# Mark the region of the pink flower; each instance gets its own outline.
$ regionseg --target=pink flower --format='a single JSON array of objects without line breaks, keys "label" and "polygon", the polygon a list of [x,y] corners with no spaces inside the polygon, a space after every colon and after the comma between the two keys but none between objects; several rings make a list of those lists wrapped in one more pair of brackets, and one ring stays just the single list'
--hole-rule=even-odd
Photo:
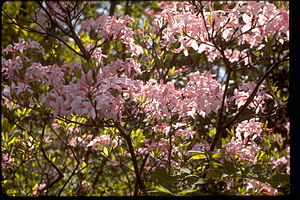
[{"label": "pink flower", "polygon": [[96,48],[93,52],[91,57],[95,59],[96,59],[98,64],[101,63],[102,57],[106,58],[109,56],[102,54],[102,51],[100,47],[99,47],[97,48]]},{"label": "pink flower", "polygon": [[[240,108],[245,103],[256,86],[256,83],[252,82],[248,82],[250,83],[243,83],[243,84],[239,86],[239,88],[234,90],[234,95],[231,99],[231,100],[235,100],[235,102],[238,108]],[[253,100],[248,106],[248,108],[254,108],[256,113],[257,113],[264,110],[264,106],[263,108],[265,102],[264,99],[269,98],[272,96],[268,95],[261,85],[260,85],[258,90]]]},{"label": "pink flower", "polygon": [[247,161],[250,164],[255,164],[257,161],[257,153],[258,149],[257,144],[251,141],[246,144],[240,140],[233,137],[229,143],[225,145],[225,152],[230,155],[234,156],[238,156],[239,159]]},{"label": "pink flower", "polygon": [[2,50],[2,54],[3,53],[7,54],[14,51],[13,48],[13,47],[10,43],[6,48]]},{"label": "pink flower", "polygon": [[[45,186],[46,188],[46,184],[44,183],[42,184],[36,184],[33,191],[33,196],[36,196],[40,190],[41,191]],[[43,191],[46,192],[46,190]]]},{"label": "pink flower", "polygon": [[286,123],[284,127],[286,128],[288,135],[290,132],[290,122],[289,121],[287,122]]},{"label": "pink flower", "polygon": [[48,136],[46,136],[43,141],[46,143],[48,143],[52,142],[51,138]]},{"label": "pink flower", "polygon": [[31,87],[25,83],[19,82],[17,82],[17,86],[15,86],[14,82],[12,82],[11,87],[13,89],[17,88],[15,89],[17,89],[16,94],[17,95],[18,95],[22,92],[25,92],[26,90],[31,93],[32,93],[34,92],[30,89]]},{"label": "pink flower", "polygon": [[[263,125],[263,123],[261,122],[256,122],[256,121],[253,117],[253,119],[243,121],[240,123],[238,125],[236,129],[236,138],[237,138],[241,141],[245,140],[244,141],[243,143],[246,143],[248,139],[254,140],[256,137],[260,136],[262,131]],[[251,136],[251,138],[248,137]]]},{"label": "pink flower", "polygon": [[[198,112],[198,114],[203,116],[203,117],[211,112],[215,112],[216,113],[221,106],[222,101],[223,91],[220,83],[212,78],[212,76],[209,71],[202,74],[198,73],[200,72],[193,73],[193,74],[189,76],[189,81],[186,86],[183,90],[183,95],[190,100],[189,105],[190,109],[193,108]],[[184,115],[183,111],[182,114]]]},{"label": "pink flower", "polygon": [[58,115],[60,115],[63,108],[63,98],[60,96],[56,97],[55,96],[55,101],[50,102],[49,104],[53,109],[54,110],[53,115],[55,117]]},{"label": "pink flower", "polygon": [[272,188],[270,184],[259,181],[255,179],[247,179],[245,183],[247,184],[246,188],[246,192],[247,191],[251,189],[254,193],[254,191],[259,191],[263,190],[264,191],[263,194],[268,195],[275,195],[279,192],[277,191],[279,190]]},{"label": "pink flower", "polygon": [[28,48],[28,43],[24,41],[26,40],[22,39],[17,43],[14,43],[14,50],[19,51],[22,53],[24,52],[22,51]]},{"label": "pink flower", "polygon": [[7,60],[6,59],[2,57],[2,73],[5,72],[7,72],[8,73],[4,75],[9,78],[16,76],[15,75],[15,74],[19,75],[19,70],[23,68],[22,58],[19,56],[17,56]]},{"label": "pink flower", "polygon": [[204,141],[200,143],[196,143],[192,148],[193,151],[201,151],[203,152],[208,151],[210,150],[210,146],[205,139]]}]

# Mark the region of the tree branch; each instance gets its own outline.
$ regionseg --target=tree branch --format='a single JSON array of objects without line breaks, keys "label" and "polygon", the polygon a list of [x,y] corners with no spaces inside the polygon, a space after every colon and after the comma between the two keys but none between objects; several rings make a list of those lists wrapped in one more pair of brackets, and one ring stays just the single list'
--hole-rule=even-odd
[{"label": "tree branch", "polygon": [[228,71],[227,76],[225,88],[223,95],[222,104],[221,103],[221,108],[219,116],[219,120],[217,128],[217,131],[213,141],[210,148],[210,151],[214,151],[213,150],[217,142],[219,136],[221,132],[222,120],[223,116],[223,112],[225,103],[225,99],[227,94],[227,89],[228,91],[230,77],[231,71],[232,71],[230,67],[227,67]]},{"label": "tree branch", "polygon": [[272,71],[275,67],[279,66],[279,64],[289,59],[289,54],[288,54],[282,58],[282,59],[271,65],[267,71],[260,79],[257,84],[255,88],[252,92],[251,94],[245,103],[239,110],[237,114],[227,123],[222,127],[223,130],[227,128],[238,119],[238,118],[247,107],[252,101],[255,96],[258,89],[261,84],[265,79]]},{"label": "tree branch", "polygon": [[[121,136],[125,139],[129,148],[129,149],[131,156],[132,161],[134,166],[134,169],[136,177],[136,185],[137,185],[142,189],[145,194],[146,192],[146,188],[141,178],[139,169],[138,168],[138,164],[136,159],[136,155],[135,155],[133,146],[131,140],[130,136],[126,131],[121,125],[119,122],[114,122],[114,123],[120,132]],[[137,195],[137,191],[136,189],[134,194],[135,196]]]}]

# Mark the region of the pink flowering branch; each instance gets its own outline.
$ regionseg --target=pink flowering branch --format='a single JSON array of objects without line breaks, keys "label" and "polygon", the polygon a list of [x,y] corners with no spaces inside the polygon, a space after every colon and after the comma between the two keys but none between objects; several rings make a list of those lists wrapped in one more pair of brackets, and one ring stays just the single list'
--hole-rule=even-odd
[{"label": "pink flowering branch", "polygon": [[41,138],[40,149],[46,161],[58,172],[59,176],[49,184],[48,184],[40,191],[41,193],[46,190],[48,191],[49,187],[50,188],[60,180],[63,176],[63,174],[59,168],[50,160],[49,159],[45,152],[44,147],[43,149],[44,136],[45,130],[47,123],[46,119],[43,126],[43,128]]},{"label": "pink flowering branch", "polygon": [[[61,27],[56,21],[52,19],[51,15],[47,10],[42,4],[41,2],[38,2],[40,6],[46,13],[51,22],[55,24],[56,26],[57,27],[67,35],[74,39],[74,40],[76,44],[79,48],[82,54],[82,57],[88,61],[89,61],[90,57],[90,55],[88,51],[87,51],[76,33],[75,32],[73,23],[72,25],[72,20],[71,13],[69,10],[63,9],[59,2],[58,3],[58,4],[62,9],[63,10],[65,15],[61,15],[62,18],[60,20],[64,22],[68,27],[69,28],[69,32],[68,32]],[[48,4],[48,5],[50,8],[52,7]],[[79,17],[79,14],[78,15]]]},{"label": "pink flowering branch", "polygon": [[251,94],[248,98],[244,105],[240,108],[237,114],[228,122],[224,125],[219,127],[217,132],[211,145],[210,150],[213,150],[216,145],[218,139],[220,135],[221,131],[223,131],[227,128],[231,126],[239,117],[246,109],[250,103],[251,103],[254,98],[259,87],[265,79],[272,71],[275,67],[279,66],[279,64],[288,60],[289,60],[289,54],[287,54],[280,60],[270,66],[267,71],[259,80]]},{"label": "pink flowering branch", "polygon": [[289,54],[287,54],[280,60],[270,66],[267,71],[259,80],[255,88],[245,103],[239,110],[237,114],[227,123],[223,126],[223,130],[224,129],[228,128],[231,124],[235,122],[242,113],[248,106],[252,101],[255,96],[257,91],[259,87],[266,78],[272,71],[275,67],[279,66],[281,63],[286,61],[289,60]]},{"label": "pink flowering branch", "polygon": [[68,183],[71,179],[76,173],[76,171],[78,168],[80,164],[80,163],[79,159],[75,152],[71,146],[72,145],[67,144],[65,140],[61,137],[59,135],[53,128],[50,124],[50,126],[48,125],[52,131],[62,142],[65,146],[71,150],[72,154],[76,161],[76,165],[71,174],[67,180],[59,191],[58,196],[60,196],[60,195]]},{"label": "pink flowering branch", "polygon": [[[99,190],[99,181],[111,181],[104,174],[112,172],[119,175],[114,180],[127,186],[121,194],[142,195],[157,184],[165,184],[155,182],[149,175],[159,168],[166,169],[166,173],[177,180],[172,182],[172,187],[178,185],[178,169],[189,168],[188,172],[195,168],[193,159],[186,161],[189,157],[190,144],[194,146],[192,150],[213,151],[219,143],[220,138],[227,128],[243,118],[258,116],[260,111],[269,110],[264,101],[267,95],[261,85],[274,68],[289,59],[289,55],[284,55],[289,34],[280,29],[277,33],[273,25],[284,24],[285,20],[272,5],[260,3],[243,3],[243,8],[240,12],[238,3],[232,10],[225,6],[223,10],[213,10],[214,4],[210,2],[170,3],[170,7],[155,15],[152,29],[142,30],[133,30],[128,27],[128,22],[133,22],[133,18],[102,15],[96,19],[83,20],[77,32],[76,25],[82,18],[83,9],[80,2],[50,2],[38,3],[40,8],[31,16],[31,21],[10,18],[4,11],[9,24],[16,28],[52,37],[64,44],[82,58],[82,63],[43,66],[34,54],[37,48],[46,57],[42,47],[37,41],[26,43],[23,38],[19,43],[10,44],[2,52],[3,71],[5,76],[3,98],[4,117],[18,129],[28,132],[30,140],[24,146],[38,146],[26,152],[26,156],[36,150],[34,165],[45,180],[34,188],[32,195],[56,193],[60,196],[71,190],[80,195]],[[235,171],[240,160],[255,164],[258,151],[264,144],[256,145],[254,141],[265,128],[264,122],[251,119],[238,124],[235,130],[231,129],[232,139],[229,143],[223,143],[226,154],[220,156],[211,152],[222,165],[223,158],[229,159]],[[261,69],[256,82],[244,83],[235,89],[230,84],[236,74],[247,72],[248,66]],[[22,121],[24,116],[13,119],[11,114],[17,114],[26,108],[32,108],[30,116],[42,116],[42,123],[32,123],[30,118],[30,130],[16,121]],[[6,162],[20,159],[18,170],[27,160],[14,155],[14,141],[6,140],[7,146],[5,150]],[[215,169],[211,162],[203,167],[202,158],[199,163],[203,173],[197,175],[209,183]],[[57,163],[47,155],[57,146],[62,156]],[[210,67],[217,63],[218,70],[225,68],[225,74],[220,82],[218,75],[210,74],[215,68]],[[92,38],[93,44],[87,44],[79,38],[82,32]],[[74,49],[62,38],[72,38],[79,51]],[[38,30],[25,26],[33,22],[37,24]],[[35,173],[27,170],[20,175],[26,177]],[[79,181],[77,187],[70,184],[75,177]],[[215,132],[211,145],[205,141]],[[269,48],[277,47],[275,55],[269,53]],[[270,59],[275,60],[275,64],[266,65]],[[256,4],[253,16],[250,6]],[[104,53],[112,47],[111,55]],[[114,11],[116,4],[112,0],[111,5]],[[80,165],[84,159],[86,166],[81,168]],[[219,170],[226,168],[225,163],[217,169]],[[233,162],[235,156],[239,156],[238,162]],[[42,142],[38,144],[37,136],[41,137]],[[269,29],[274,36],[266,35]],[[169,187],[172,193],[179,190]],[[228,117],[227,109],[234,115]],[[213,125],[215,129],[206,135]],[[181,79],[178,74],[188,75]],[[23,135],[17,133],[23,142]],[[244,114],[254,110],[254,114]],[[130,2],[126,2],[127,11]],[[190,188],[183,184],[181,188]],[[263,56],[256,54],[263,51]],[[234,96],[230,96],[233,88]],[[7,136],[11,132],[8,127]],[[196,189],[202,191],[197,184]],[[274,18],[271,13],[277,13]],[[168,76],[171,69],[173,74]],[[52,30],[58,30],[59,34]],[[151,65],[147,66],[151,59]]]},{"label": "pink flowering branch", "polygon": [[48,35],[60,41],[61,42],[76,54],[80,56],[80,57],[84,56],[78,52],[68,44],[62,39],[56,35],[52,33],[47,31],[45,32],[38,31],[34,29],[27,27],[24,26],[16,22],[14,22],[16,21],[12,19],[11,18],[12,22],[5,22],[8,24],[15,25],[15,28],[20,29],[21,29],[31,32],[36,33],[47,36]]}]

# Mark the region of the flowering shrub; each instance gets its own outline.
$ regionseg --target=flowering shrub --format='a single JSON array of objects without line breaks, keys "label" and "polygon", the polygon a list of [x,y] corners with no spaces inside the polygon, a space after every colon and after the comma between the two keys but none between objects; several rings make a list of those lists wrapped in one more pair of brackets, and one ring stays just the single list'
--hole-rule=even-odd
[{"label": "flowering shrub", "polygon": [[[110,14],[104,13],[107,2],[45,2],[6,3],[2,8],[5,25],[25,36],[17,41],[11,40],[2,49],[2,138],[2,162],[2,186],[4,194],[15,196],[29,196],[58,195],[67,196],[88,195],[92,196],[105,195],[205,195],[209,194],[238,195],[278,195],[289,194],[290,157],[289,136],[289,120],[286,108],[288,100],[288,83],[275,81],[274,75],[286,74],[279,69],[289,70],[289,17],[288,2],[213,2],[121,2],[119,8],[111,1]],[[138,11],[140,3],[147,7],[143,12],[130,12],[130,5]],[[21,7],[19,11],[9,9],[11,4]]]}]

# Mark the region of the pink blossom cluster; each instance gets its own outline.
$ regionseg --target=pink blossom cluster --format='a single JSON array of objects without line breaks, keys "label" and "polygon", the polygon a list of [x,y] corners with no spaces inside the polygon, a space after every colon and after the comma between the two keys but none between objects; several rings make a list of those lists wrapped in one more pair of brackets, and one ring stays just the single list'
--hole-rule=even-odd
[{"label": "pink blossom cluster", "polygon": [[282,166],[286,166],[286,170],[285,170],[287,174],[290,174],[290,160],[285,157],[281,157],[277,159],[273,157],[272,157],[270,161],[271,162],[275,165],[272,166],[272,169],[276,169],[281,166],[284,165]]},{"label": "pink blossom cluster", "polygon": [[2,153],[4,154],[0,154],[2,155],[1,164],[2,177],[5,178],[6,174],[5,176],[5,170],[6,166],[10,165],[10,164],[12,161],[12,159],[8,153]]},{"label": "pink blossom cluster", "polygon": [[[1,61],[2,63],[2,74],[4,74],[7,78],[11,78],[15,75],[20,76],[19,71],[23,66],[22,62],[24,61],[29,62],[29,58],[28,58],[24,55],[24,51],[30,49],[35,49],[44,56],[45,54],[43,49],[39,42],[35,41],[31,41],[31,39],[27,42],[23,39],[20,40],[20,41],[16,43],[10,44],[5,48],[2,51]],[[13,55],[12,58],[7,59],[3,56],[10,54],[10,53]]]},{"label": "pink blossom cluster", "polygon": [[127,15],[125,17],[121,17],[117,19],[115,16],[107,16],[104,14],[94,20],[86,20],[82,22],[81,27],[79,31],[79,34],[84,31],[88,33],[92,30],[95,30],[97,34],[98,32],[100,38],[111,40],[119,40],[128,47],[127,53],[132,53],[132,56],[139,55],[143,53],[143,51],[142,47],[136,44],[135,44],[133,36],[135,32],[130,29],[132,28],[128,28],[127,25],[131,19],[131,22],[133,19]]},{"label": "pink blossom cluster", "polygon": [[146,96],[146,100],[144,103],[145,106],[144,111],[148,112],[152,116],[159,120],[164,118],[169,119],[176,114],[180,114],[181,117],[190,116],[194,118],[198,114],[204,117],[212,112],[216,113],[221,106],[223,93],[222,85],[218,81],[214,79],[212,74],[208,72],[201,74],[199,72],[195,72],[189,76],[189,81],[185,87],[180,90],[175,88],[174,84],[171,82],[164,84],[163,82],[157,83],[157,81],[152,79],[145,84],[140,81],[136,81],[134,87],[133,85],[131,89],[131,93],[137,98],[141,99]]},{"label": "pink blossom cluster", "polygon": [[[56,64],[43,65],[28,58],[26,54],[31,54],[33,49],[45,56],[44,50],[38,42],[21,40],[8,46],[2,50],[2,72],[4,76],[2,106],[12,107],[12,102],[26,107],[29,100],[29,107],[42,104],[47,108],[48,119],[54,117],[53,130],[62,127],[58,119],[69,119],[75,116],[85,120],[91,119],[96,124],[100,124],[102,119],[109,119],[115,122],[110,124],[121,131],[116,122],[123,125],[125,107],[146,113],[145,119],[154,120],[153,133],[156,137],[142,138],[143,142],[136,143],[131,137],[134,150],[122,152],[122,156],[129,157],[136,155],[139,163],[139,157],[149,156],[144,167],[149,173],[157,167],[164,168],[168,166],[182,167],[184,158],[182,154],[188,156],[187,145],[193,144],[192,151],[210,151],[210,145],[204,138],[199,144],[192,140],[197,132],[192,130],[187,120],[194,119],[198,116],[204,118],[211,114],[218,114],[221,107],[223,113],[223,106],[229,110],[230,101],[234,101],[236,108],[241,108],[249,98],[256,86],[255,82],[243,83],[233,91],[234,96],[230,97],[224,95],[225,86],[217,80],[213,74],[209,71],[202,73],[198,71],[188,74],[188,78],[182,88],[175,88],[175,80],[167,82],[151,79],[145,83],[137,78],[145,78],[141,69],[141,64],[135,58],[143,53],[143,48],[135,43],[137,34],[144,34],[148,30],[138,29],[133,31],[128,25],[133,19],[128,16],[122,17],[102,15],[95,19],[83,20],[78,34],[85,33],[89,34],[93,31],[97,36],[101,44],[87,44],[85,47],[92,59],[97,60],[95,67],[93,62],[65,62],[60,66]],[[214,10],[214,2],[164,2],[158,3],[163,10],[159,13],[149,12],[155,19],[153,25],[161,29],[161,44],[168,51],[178,53],[182,52],[187,57],[191,51],[201,54],[205,54],[209,62],[215,61],[218,57],[225,56],[224,62],[238,63],[242,60],[247,65],[251,63],[249,51],[245,50],[237,50],[238,46],[255,49],[261,44],[273,37],[281,43],[289,40],[289,12],[268,2],[236,2],[233,9],[226,5],[224,10]],[[232,157],[249,165],[256,164],[258,153],[260,149],[255,139],[260,138],[264,128],[264,123],[255,118],[235,124],[235,133],[230,142],[224,145],[225,151],[228,155],[225,159]],[[31,17],[45,31],[53,20],[67,31],[73,26],[75,16],[82,9],[82,5],[75,8],[73,2],[47,2],[39,5],[46,6],[49,10],[39,9]],[[65,129],[70,146],[81,148],[85,150],[101,151],[104,147],[120,145],[122,141],[106,132],[95,134],[82,134],[78,126],[74,123]],[[125,53],[129,58],[122,60],[118,58],[112,59],[111,63],[101,62],[109,56],[102,53],[101,43],[119,40],[126,48]],[[261,85],[248,108],[254,110],[256,114],[265,110],[265,99],[269,97],[266,90]],[[262,190],[267,194],[276,195],[278,191],[267,184],[254,179],[247,179],[246,184],[246,190],[258,191]],[[285,166],[286,173],[290,174],[290,148],[288,147],[287,157],[271,158],[275,168],[279,166]],[[1,165],[3,170],[13,161],[12,154],[4,153]],[[64,142],[45,135],[42,141],[48,143],[55,141],[54,147],[60,146]],[[22,144],[31,148],[35,147],[34,137],[30,136],[25,140],[21,138]],[[59,171],[49,167],[46,178],[57,176]],[[34,186],[33,195],[37,195],[47,184],[42,184]],[[114,167],[123,163],[111,159],[106,166]],[[223,50],[218,44],[235,42],[232,49],[229,44]],[[128,120],[123,127],[128,130],[134,126]],[[189,72],[182,66],[174,72]],[[220,115],[219,121],[226,121],[225,116]],[[85,190],[92,187],[86,182]],[[285,126],[289,133],[289,121]],[[48,152],[54,154],[53,148]],[[223,163],[223,157],[218,159]],[[199,5],[198,9],[192,5]],[[184,140],[183,146],[179,143]],[[125,137],[130,148],[130,143]],[[200,7],[204,13],[200,13]],[[66,23],[70,19],[71,24]],[[146,56],[145,60],[151,60]],[[84,185],[84,181],[78,184]]]},{"label": "pink blossom cluster", "polygon": [[[17,82],[17,84],[16,84],[13,82],[12,82],[10,87],[12,91],[15,91],[15,93],[18,97],[20,94],[21,93],[22,93],[26,91],[27,91],[32,94],[33,92],[30,88],[30,86],[22,82]],[[10,98],[10,91],[6,93]]]},{"label": "pink blossom cluster", "polygon": [[184,128],[177,129],[174,133],[174,136],[177,138],[188,139],[186,140],[190,139],[193,139],[194,135],[196,135],[196,131],[192,131],[191,128],[187,127],[186,128],[182,129]]},{"label": "pink blossom cluster", "polygon": [[250,138],[250,140],[254,140],[255,138],[260,136],[262,132],[263,128],[263,122],[256,122],[256,119],[252,118],[253,119],[243,121],[237,125],[235,132],[236,132],[236,135],[235,135],[238,140],[243,141],[245,144]]},{"label": "pink blossom cluster", "polygon": [[195,151],[208,152],[210,149],[210,144],[205,140],[202,141],[202,142],[194,144],[192,148],[193,151]]},{"label": "pink blossom cluster", "polygon": [[129,27],[128,29],[127,25],[132,18],[127,15],[128,16],[118,18],[118,19],[114,16],[108,16],[104,14],[102,14],[102,15],[94,20],[93,19],[89,20],[86,20],[82,22],[81,27],[79,31],[79,34],[84,31],[88,32],[88,33],[92,30],[97,30],[95,31],[100,32],[100,37],[104,37],[111,40],[124,39],[125,39],[129,37],[133,34],[133,32]]},{"label": "pink blossom cluster", "polygon": [[106,134],[98,136],[94,136],[90,134],[85,137],[77,136],[71,138],[70,145],[74,147],[78,146],[84,148],[87,152],[88,148],[90,148],[95,151],[96,151],[103,148],[103,147],[108,146],[111,144],[116,145],[118,141],[110,136],[111,135],[106,135]]},{"label": "pink blossom cluster", "polygon": [[278,190],[274,188],[269,184],[259,181],[255,179],[247,179],[246,184],[246,191],[251,190],[254,192],[254,191],[259,192],[259,191],[263,191],[263,194],[268,195],[276,195],[278,192]]},{"label": "pink blossom cluster", "polygon": [[[258,46],[263,40],[267,40],[269,35],[273,36],[279,29],[281,34],[276,35],[280,42],[289,41],[289,12],[284,10],[284,8],[278,9],[273,4],[266,2],[236,2],[235,8],[222,10],[214,10],[213,8],[214,2],[201,2],[208,10],[203,13],[203,16],[197,13],[191,5],[182,3],[181,6],[171,6],[164,10],[156,16],[156,22],[161,28],[163,24],[168,23],[166,28],[163,31],[163,41],[162,45],[168,48],[172,43],[179,42],[181,46],[173,51],[177,53],[183,51],[185,56],[189,55],[187,47],[193,48],[196,52],[200,53],[205,52],[209,62],[211,62],[221,55],[211,38],[216,37],[216,33],[221,33],[224,40],[227,41],[232,40],[232,37],[236,39],[238,44],[248,43],[251,47]],[[247,53],[236,50],[228,49],[228,57],[232,56],[235,58],[229,59],[232,63],[238,58],[245,61],[246,64],[249,63],[249,58],[246,58]],[[244,23],[240,23],[241,19]]]},{"label": "pink blossom cluster", "polygon": [[[10,86],[4,85],[4,105],[10,103],[7,98],[11,98],[12,92],[21,97],[25,91],[29,91],[32,95],[29,100],[32,106],[37,103],[32,97],[35,96],[38,101],[53,109],[53,116],[65,116],[70,117],[71,113],[84,116],[88,116],[94,119],[97,117],[100,119],[107,118],[115,120],[120,119],[124,101],[122,98],[123,89],[129,88],[132,79],[130,77],[135,73],[140,74],[142,73],[140,69],[141,65],[129,57],[125,62],[118,59],[110,65],[106,65],[101,67],[95,79],[92,75],[92,71],[90,69],[87,74],[81,71],[81,78],[74,78],[67,83],[65,77],[66,73],[71,74],[77,69],[81,70],[82,67],[80,63],[74,62],[70,65],[65,62],[62,66],[54,65],[43,66],[39,63],[34,62],[27,68],[22,61],[21,57],[18,56],[7,61],[2,56],[3,64],[3,70],[8,70],[7,78],[15,77],[14,73],[19,74],[20,70],[26,71],[19,75],[17,80],[13,81]],[[46,92],[45,96],[40,95],[40,91],[34,91],[38,93],[33,94],[32,88],[32,83],[46,85]],[[13,53],[21,49],[9,47],[4,50],[12,48]],[[95,57],[100,56],[95,54]],[[6,64],[10,62],[13,64]]]},{"label": "pink blossom cluster", "polygon": [[189,76],[189,81],[186,86],[182,91],[182,95],[185,97],[182,101],[182,107],[181,114],[187,113],[187,114],[195,118],[195,113],[197,113],[203,117],[204,117],[212,112],[216,113],[221,107],[223,95],[223,89],[221,83],[214,79],[214,75],[209,72],[211,71],[207,71],[201,75],[198,71],[194,73]]},{"label": "pink blossom cluster", "polygon": [[227,154],[235,156],[238,156],[239,160],[243,160],[247,161],[247,163],[251,164],[255,164],[256,162],[257,157],[258,147],[256,143],[252,141],[248,141],[246,144],[239,140],[233,137],[229,143],[225,145],[225,149]]},{"label": "pink blossom cluster", "polygon": [[172,136],[173,137],[180,138],[184,140],[185,139],[193,139],[193,137],[196,133],[196,131],[192,131],[191,128],[186,125],[186,123],[177,122],[175,125],[170,126],[169,127],[167,123],[162,123],[158,125],[154,125],[153,127],[153,131],[158,135],[167,136],[168,138],[171,134]]},{"label": "pink blossom cluster", "polygon": [[[241,28],[242,33],[248,33],[241,36],[243,37],[239,38],[241,43],[245,42],[249,43],[251,47],[256,46],[263,40],[267,40],[269,35],[273,36],[278,32],[280,33],[276,36],[282,44],[284,40],[289,41],[289,11],[284,10],[284,7],[277,9],[275,5],[271,3],[267,2],[259,1],[261,2],[244,2],[238,3],[232,10],[228,10],[229,12],[238,14],[238,12],[243,13],[242,18],[245,24]],[[255,24],[257,26],[252,26]]]},{"label": "pink blossom cluster", "polygon": [[[42,190],[42,189],[46,187],[47,184],[45,183],[41,183],[43,184],[36,184],[33,190],[32,196],[33,195],[34,196],[38,195],[38,192]],[[44,190],[45,193],[47,190]]]},{"label": "pink blossom cluster", "polygon": [[[89,3],[87,2],[82,2],[74,4],[74,2],[68,1],[63,1],[58,3],[54,1],[49,1],[44,5],[46,10],[46,12],[43,8],[39,8],[33,12],[35,13],[30,15],[32,20],[36,22],[39,26],[38,29],[43,32],[46,32],[46,27],[47,29],[50,25],[52,20],[56,23],[62,27],[67,27],[67,21],[69,17],[72,19],[81,12],[85,4]],[[50,14],[51,18],[50,20],[49,16]]]},{"label": "pink blossom cluster", "polygon": [[54,85],[53,89],[46,94],[46,96],[41,97],[39,101],[47,103],[45,105],[54,109],[54,116],[58,115],[63,116],[68,116],[72,113],[84,116],[88,116],[92,118],[98,117],[99,119],[103,119],[104,117],[116,120],[121,117],[121,111],[123,106],[123,102],[121,94],[122,90],[122,86],[127,86],[124,84],[128,83],[128,78],[125,76],[118,77],[117,72],[113,70],[113,68],[109,66],[104,66],[106,67],[101,68],[97,76],[96,81],[93,80],[91,70],[85,75],[82,71],[81,79],[77,80],[66,85],[64,84],[59,84]]},{"label": "pink blossom cluster", "polygon": [[22,67],[22,58],[19,56],[17,56],[12,59],[5,59],[3,56],[1,60],[2,62],[2,74],[8,78],[14,77],[15,73],[17,75],[19,75],[19,71]]},{"label": "pink blossom cluster", "polygon": [[254,141],[255,138],[259,137],[262,132],[263,124],[262,122],[258,122],[254,119],[249,119],[251,120],[245,120],[238,124],[235,132],[236,132],[234,137],[232,137],[230,142],[224,146],[225,148],[226,153],[230,155],[238,156],[239,159],[247,161],[248,163],[255,164],[257,160],[257,153],[259,149],[258,145]]},{"label": "pink blossom cluster", "polygon": [[[247,82],[245,83],[244,83],[234,90],[234,96],[232,96],[230,100],[233,101],[235,101],[235,103],[237,106],[239,108],[244,105],[244,104],[250,96],[251,94],[254,90],[256,86],[256,83],[254,82]],[[267,94],[265,89],[260,85],[253,100],[248,106],[249,109],[254,109],[256,113],[261,112],[264,110],[265,101],[263,101],[267,98],[271,98],[271,96]]]},{"label": "pink blossom cluster", "polygon": [[12,53],[16,51],[23,53],[24,50],[29,49],[34,49],[34,48],[38,50],[38,52],[42,53],[44,56],[44,51],[42,47],[39,43],[40,42],[35,41],[31,41],[31,39],[27,42],[23,39],[20,40],[20,41],[16,43],[10,44],[4,49],[2,50],[2,54],[3,52],[6,56],[8,53]]},{"label": "pink blossom cluster", "polygon": [[[149,159],[146,163],[146,171],[149,172],[153,171],[157,168],[161,168],[165,169],[169,161],[169,151],[170,147],[169,144],[169,140],[165,138],[161,138],[159,141],[155,141],[152,139],[145,139],[144,144],[145,142],[145,147],[141,147],[137,148],[137,152],[139,155],[143,155],[150,154],[151,159]],[[180,166],[181,164],[182,155],[177,146],[173,146],[172,150],[171,151],[171,156],[173,157],[177,156],[180,158],[177,160],[171,159],[170,161],[171,166]],[[174,137],[172,137],[172,142],[174,142]],[[154,162],[150,160],[154,159]]]},{"label": "pink blossom cluster", "polygon": [[284,127],[286,128],[288,135],[290,132],[290,122],[289,121],[287,122],[286,123]]},{"label": "pink blossom cluster", "polygon": [[165,118],[170,119],[172,115],[178,112],[178,108],[180,107],[180,91],[175,89],[175,85],[171,82],[166,83],[168,84],[159,83],[155,80],[151,79],[145,85],[140,81],[134,82],[137,84],[131,88],[131,92],[135,98],[141,99],[144,97],[148,98],[144,101],[145,106],[144,111],[149,113],[153,117],[154,117],[158,120]]},{"label": "pink blossom cluster", "polygon": [[108,55],[106,55],[102,54],[102,50],[101,47],[98,47],[93,50],[92,51],[92,46],[90,43],[85,46],[85,47],[88,52],[94,51],[91,54],[91,58],[96,60],[96,66],[100,65],[102,61],[102,58],[108,58]]},{"label": "pink blossom cluster", "polygon": [[53,65],[43,66],[39,63],[33,62],[29,68],[27,68],[24,77],[24,81],[25,83],[29,83],[33,81],[43,81],[46,87],[51,85],[56,88],[59,88],[59,84],[60,86],[64,81],[64,73],[62,70],[62,68],[55,64]]}]

